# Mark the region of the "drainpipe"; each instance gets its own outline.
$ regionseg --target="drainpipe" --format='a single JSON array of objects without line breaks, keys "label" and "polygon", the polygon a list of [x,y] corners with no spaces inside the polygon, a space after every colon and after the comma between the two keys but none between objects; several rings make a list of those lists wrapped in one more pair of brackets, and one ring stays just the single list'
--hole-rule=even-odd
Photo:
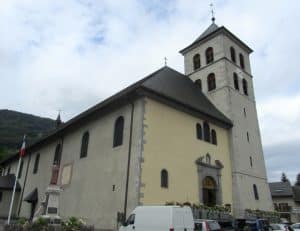
[{"label": "drainpipe", "polygon": [[124,219],[126,220],[127,209],[128,195],[129,178],[130,170],[131,153],[132,139],[133,122],[134,108],[134,104],[132,101],[131,106],[131,112],[130,129],[129,143],[128,154],[127,170],[126,181],[125,195],[124,208]]},{"label": "drainpipe", "polygon": [[22,206],[23,196],[25,188],[25,187],[27,180],[28,173],[29,167],[31,160],[31,153],[29,153],[28,161],[27,164],[25,176],[22,189],[20,197],[18,206],[17,215],[19,217],[21,206]]}]

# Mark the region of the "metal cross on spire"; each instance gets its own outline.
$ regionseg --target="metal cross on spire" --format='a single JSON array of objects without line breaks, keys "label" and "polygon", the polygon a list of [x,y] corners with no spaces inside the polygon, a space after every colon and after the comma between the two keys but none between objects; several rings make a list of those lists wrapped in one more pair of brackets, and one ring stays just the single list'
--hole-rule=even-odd
[{"label": "metal cross on spire", "polygon": [[215,21],[215,16],[214,7],[213,3],[210,4],[212,17],[211,19],[214,24]]},{"label": "metal cross on spire", "polygon": [[167,57],[164,57],[164,63],[166,67],[167,65]]}]

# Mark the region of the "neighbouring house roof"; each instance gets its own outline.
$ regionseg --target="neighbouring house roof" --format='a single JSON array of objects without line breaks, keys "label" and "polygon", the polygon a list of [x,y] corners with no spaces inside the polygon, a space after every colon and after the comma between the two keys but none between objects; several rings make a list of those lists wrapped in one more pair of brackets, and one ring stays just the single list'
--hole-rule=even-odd
[{"label": "neighbouring house roof", "polygon": [[218,26],[214,23],[212,23],[194,42],[183,49],[179,51],[182,54],[184,54],[198,45],[212,38],[213,37],[218,35],[222,33],[225,34],[233,40],[240,44],[245,50],[249,53],[253,52],[253,50],[236,36],[223,26],[220,27]]},{"label": "neighbouring house roof", "polygon": [[300,202],[300,186],[294,186],[293,188],[294,194],[294,198],[296,202]]},{"label": "neighbouring house roof", "polygon": [[[178,109],[210,121],[217,124],[222,127],[229,128],[232,126],[232,122],[210,102],[200,89],[188,76],[184,75],[173,69],[165,66],[146,77],[96,105],[83,112],[60,126],[54,131],[53,131],[35,143],[27,147],[27,153],[40,145],[55,139],[63,134],[70,129],[75,127],[79,124],[89,119],[97,118],[112,109],[118,107],[122,104],[127,103],[138,97],[146,96],[167,104]],[[4,164],[18,158],[18,154],[16,154],[4,160],[0,164]]]},{"label": "neighbouring house roof", "polygon": [[[0,177],[0,190],[13,190],[14,185],[15,181],[16,178],[14,174],[7,174],[9,175],[1,176]],[[16,189],[16,191],[20,191],[21,189],[19,182],[17,182]]]},{"label": "neighbouring house roof", "polygon": [[289,181],[285,182],[275,182],[269,183],[269,187],[271,192],[271,196],[274,197],[293,197],[293,190],[291,185]]}]

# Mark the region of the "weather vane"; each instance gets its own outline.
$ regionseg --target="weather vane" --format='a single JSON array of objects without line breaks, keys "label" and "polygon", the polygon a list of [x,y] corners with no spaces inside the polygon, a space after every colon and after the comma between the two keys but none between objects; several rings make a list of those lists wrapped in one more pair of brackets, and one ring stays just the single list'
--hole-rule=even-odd
[{"label": "weather vane", "polygon": [[213,3],[210,4],[212,17],[211,19],[214,24],[215,21],[215,15],[214,8],[212,7],[214,7]]},{"label": "weather vane", "polygon": [[167,65],[167,57],[164,57],[164,63],[166,67]]}]

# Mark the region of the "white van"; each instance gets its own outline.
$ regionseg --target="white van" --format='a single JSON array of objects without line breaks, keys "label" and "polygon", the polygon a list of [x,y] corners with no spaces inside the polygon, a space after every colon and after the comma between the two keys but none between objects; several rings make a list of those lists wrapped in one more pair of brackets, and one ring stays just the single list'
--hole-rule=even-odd
[{"label": "white van", "polygon": [[134,231],[132,230],[139,231],[194,231],[194,222],[192,213],[191,208],[187,207],[171,206],[138,206],[134,210],[129,216],[126,222],[120,227],[119,231]]}]

